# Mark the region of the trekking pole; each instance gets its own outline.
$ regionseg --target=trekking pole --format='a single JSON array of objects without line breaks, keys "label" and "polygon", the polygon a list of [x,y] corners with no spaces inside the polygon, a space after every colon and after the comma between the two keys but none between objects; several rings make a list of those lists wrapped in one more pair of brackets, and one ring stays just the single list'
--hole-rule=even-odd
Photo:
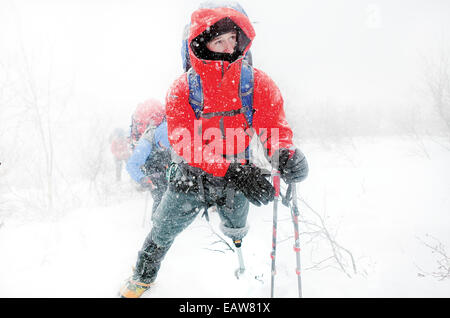
[{"label": "trekking pole", "polygon": [[145,200],[145,201],[144,213],[143,218],[142,226],[144,229],[146,224],[147,218],[148,203],[149,193],[150,191],[146,191]]},{"label": "trekking pole", "polygon": [[271,257],[272,261],[271,270],[271,298],[275,297],[274,296],[274,284],[276,272],[276,252],[277,230],[278,204],[280,191],[280,175],[279,171],[273,171],[272,174],[273,185],[275,190],[275,195],[273,203],[273,220],[272,243],[272,248]]},{"label": "trekking pole", "polygon": [[232,242],[234,242],[236,249],[238,257],[239,264],[239,268],[237,270],[236,268],[235,275],[238,280],[239,279],[241,275],[245,272],[245,268],[244,261],[241,249],[241,245],[242,241],[240,240],[235,240]]},{"label": "trekking pole", "polygon": [[298,222],[299,212],[297,202],[296,183],[291,184],[292,188],[292,197],[291,212],[294,229],[294,236],[295,242],[293,247],[296,254],[296,272],[298,279],[298,288],[299,298],[302,298],[302,290],[300,270],[301,266],[300,259],[300,250],[299,227]]}]

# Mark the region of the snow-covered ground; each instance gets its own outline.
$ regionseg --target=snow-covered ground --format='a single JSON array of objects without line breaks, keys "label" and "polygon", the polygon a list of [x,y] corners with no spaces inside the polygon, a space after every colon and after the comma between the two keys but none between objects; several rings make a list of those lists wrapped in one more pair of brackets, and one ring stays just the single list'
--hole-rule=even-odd
[{"label": "snow-covered ground", "polygon": [[[429,274],[438,271],[438,261],[443,258],[425,245],[440,242],[450,256],[450,197],[450,151],[443,147],[445,140],[434,138],[424,139],[425,149],[410,137],[355,138],[351,143],[305,143],[302,147],[310,162],[310,174],[307,180],[298,186],[300,196],[302,253],[301,251],[303,297],[450,297],[450,278],[441,281]],[[124,181],[110,189],[107,200],[66,211],[56,217],[25,219],[12,215],[1,220],[0,233],[0,297],[116,297],[119,287],[130,274],[137,252],[152,225],[142,226],[146,194],[135,191],[125,173]],[[143,297],[270,297],[270,287],[272,204],[261,208],[251,207],[249,217],[250,231],[242,244],[247,271],[238,281],[233,275],[238,263],[236,254],[229,249],[211,229],[205,219],[200,217],[178,237],[165,259],[154,287]],[[275,297],[296,297],[297,293],[291,221],[288,208],[282,207],[279,212],[276,286]],[[324,227],[339,246],[349,251],[355,260],[356,272],[352,268],[348,253],[333,254],[329,241],[323,235],[306,233],[306,221],[317,222],[311,208],[325,220]],[[220,235],[218,215],[211,210],[211,227]],[[337,261],[327,258],[336,254],[344,267],[339,267]]]},{"label": "snow-covered ground", "polygon": [[[430,94],[430,85],[449,74],[448,64],[439,63],[448,60],[449,3],[445,1],[352,1],[285,1],[241,0],[258,34],[251,48],[255,67],[267,72],[280,88],[285,102],[285,110],[298,144],[308,158],[310,166],[309,178],[298,186],[300,214],[303,297],[450,297],[450,239],[450,138],[433,136],[448,134],[448,127],[434,109],[436,95]],[[116,127],[128,128],[130,117],[138,103],[151,97],[163,100],[169,87],[182,71],[180,53],[182,31],[191,13],[202,1],[156,1],[2,0],[0,8],[0,297],[116,297],[118,289],[130,274],[138,252],[152,224],[142,225],[146,195],[137,191],[124,170],[124,181],[116,184],[107,141],[109,133]],[[221,240],[218,216],[211,210],[211,228],[201,216],[177,238],[164,261],[155,284],[143,297],[270,297],[272,205],[251,208],[248,218],[250,230],[242,245],[248,274],[239,280],[233,276],[238,264],[237,255]],[[292,225],[288,208],[282,207],[279,212],[275,297],[297,297]],[[51,193],[53,213],[41,210],[50,202]],[[348,138],[363,134],[386,137]]]}]

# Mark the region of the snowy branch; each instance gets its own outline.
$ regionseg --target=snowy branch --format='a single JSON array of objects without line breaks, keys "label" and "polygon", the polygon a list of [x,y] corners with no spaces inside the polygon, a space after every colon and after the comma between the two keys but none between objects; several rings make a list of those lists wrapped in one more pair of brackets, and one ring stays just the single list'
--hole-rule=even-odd
[{"label": "snowy branch", "polygon": [[307,232],[303,232],[303,234],[307,234],[312,237],[310,241],[311,242],[317,237],[321,237],[325,239],[328,243],[330,247],[332,252],[332,256],[327,257],[321,261],[317,262],[309,268],[320,268],[321,265],[333,259],[336,264],[337,264],[339,269],[345,273],[349,277],[351,277],[346,265],[346,259],[350,259],[352,271],[355,275],[357,271],[356,263],[352,254],[349,250],[337,242],[335,237],[331,234],[323,217],[303,199],[301,197],[297,198],[317,217],[318,223],[307,220],[298,220],[303,224],[307,225],[314,228],[314,231]]},{"label": "snowy branch", "polygon": [[425,271],[420,268],[416,265],[416,266],[420,271],[419,276],[431,276],[441,281],[450,278],[450,258],[447,254],[446,247],[436,238],[431,235],[427,234],[426,233],[426,237],[433,242],[427,242],[419,238],[417,238],[423,245],[430,249],[432,254],[434,254],[437,258],[436,263],[437,261],[437,270],[431,272]]},{"label": "snowy branch", "polygon": [[[216,243],[221,243],[225,245],[226,247],[225,251],[226,250],[229,250],[233,252],[233,253],[235,252],[231,245],[220,235],[217,232],[213,227],[211,224],[212,223],[208,221],[207,223],[210,230],[211,230],[212,234],[218,238],[218,240],[211,243],[211,245],[218,244]],[[224,253],[224,251],[215,249],[205,248],[205,249],[213,251],[218,251]]]}]

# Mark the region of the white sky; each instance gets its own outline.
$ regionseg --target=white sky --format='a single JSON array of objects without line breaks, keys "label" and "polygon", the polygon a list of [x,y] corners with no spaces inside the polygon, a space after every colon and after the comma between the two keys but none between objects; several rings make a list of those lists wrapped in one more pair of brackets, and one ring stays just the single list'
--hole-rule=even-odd
[{"label": "white sky", "polygon": [[[255,25],[256,37],[252,49],[255,67],[265,70],[278,84],[289,102],[305,99],[329,99],[343,103],[357,103],[397,102],[407,98],[414,82],[420,75],[419,56],[432,54],[441,44],[450,45],[450,1],[359,1],[355,0],[335,1],[276,1],[256,0],[240,1]],[[73,102],[82,108],[105,110],[128,118],[135,106],[148,97],[163,99],[171,83],[182,71],[180,49],[182,29],[189,19],[190,12],[202,1],[86,0],[21,0],[0,0],[0,62],[7,66],[20,57],[21,45],[32,63],[48,69],[51,61],[51,74],[57,84],[71,86],[73,90]]]}]

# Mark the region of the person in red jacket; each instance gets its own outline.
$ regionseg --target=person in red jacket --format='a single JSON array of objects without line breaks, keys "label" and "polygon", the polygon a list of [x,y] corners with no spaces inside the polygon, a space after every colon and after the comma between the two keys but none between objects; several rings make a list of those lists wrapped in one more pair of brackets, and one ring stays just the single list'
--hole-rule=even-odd
[{"label": "person in red jacket", "polygon": [[132,119],[130,127],[130,146],[133,151],[138,143],[140,138],[151,124],[155,122],[160,122],[160,118],[163,118],[165,115],[165,108],[163,104],[158,100],[154,98],[149,98],[143,102],[138,104],[132,116]]},{"label": "person in red jacket", "polygon": [[125,131],[120,128],[115,128],[110,137],[110,149],[113,155],[115,164],[116,176],[116,181],[121,181],[121,176],[123,163],[127,161],[131,153],[128,140],[125,135]]},{"label": "person in red jacket", "polygon": [[[155,280],[162,261],[177,235],[190,225],[201,210],[207,213],[209,207],[215,206],[221,219],[221,231],[238,245],[248,232],[247,217],[250,203],[259,206],[270,203],[274,198],[274,189],[263,170],[252,163],[248,154],[248,148],[253,137],[260,139],[266,150],[266,155],[273,168],[278,170],[285,183],[299,182],[306,178],[309,169],[305,156],[292,142],[292,131],[286,120],[280,90],[268,75],[257,69],[253,69],[254,79],[253,87],[252,118],[251,122],[243,110],[242,98],[239,87],[244,58],[255,36],[255,32],[247,16],[233,6],[201,7],[192,14],[188,41],[191,69],[176,80],[169,90],[166,99],[166,111],[169,139],[174,152],[168,174],[169,187],[155,213],[152,229],[139,252],[134,272],[120,292],[121,297],[140,297]],[[194,111],[188,76],[200,75],[202,90],[202,103],[200,110]]]}]

